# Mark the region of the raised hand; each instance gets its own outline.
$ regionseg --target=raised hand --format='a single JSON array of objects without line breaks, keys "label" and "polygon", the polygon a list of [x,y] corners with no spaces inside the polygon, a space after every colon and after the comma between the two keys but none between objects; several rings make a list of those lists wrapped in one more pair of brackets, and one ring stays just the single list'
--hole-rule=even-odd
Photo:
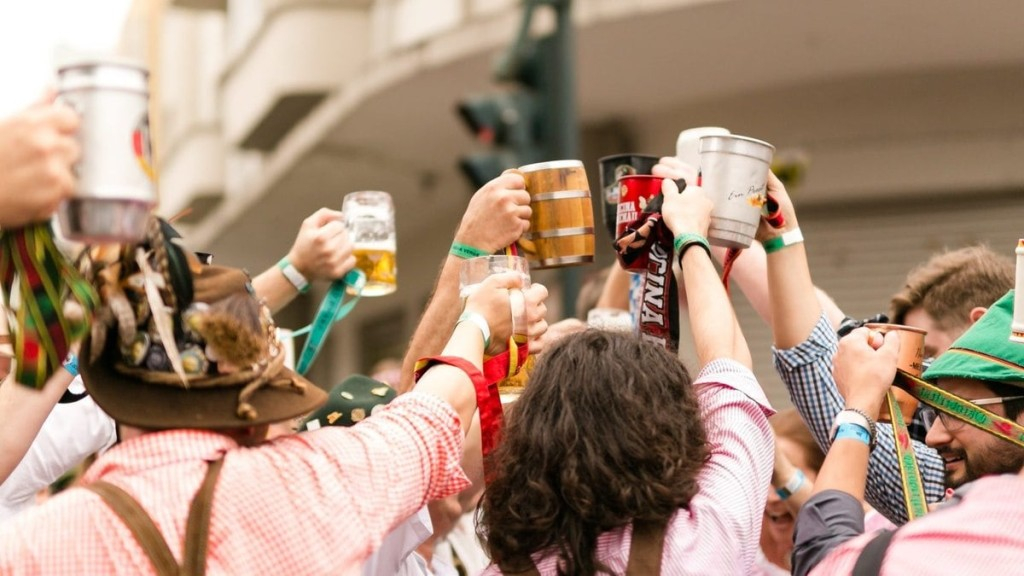
[{"label": "raised hand", "polygon": [[467,245],[489,253],[493,253],[516,242],[528,228],[531,214],[529,193],[525,189],[525,181],[521,175],[513,171],[507,171],[480,188],[472,197],[455,236],[455,242]]},{"label": "raised hand", "polygon": [[80,155],[80,148],[74,137],[79,125],[79,119],[76,113],[66,106],[54,104],[52,94],[48,94],[44,99],[18,114],[0,121],[0,227],[20,227],[30,223],[48,219],[62,201],[70,197],[74,191],[75,179],[72,168]]},{"label": "raised hand", "polygon": [[342,277],[355,266],[356,262],[352,252],[352,245],[347,232],[341,212],[325,208],[321,208],[303,221],[295,240],[288,254],[288,259],[297,270],[309,280],[334,280]]}]

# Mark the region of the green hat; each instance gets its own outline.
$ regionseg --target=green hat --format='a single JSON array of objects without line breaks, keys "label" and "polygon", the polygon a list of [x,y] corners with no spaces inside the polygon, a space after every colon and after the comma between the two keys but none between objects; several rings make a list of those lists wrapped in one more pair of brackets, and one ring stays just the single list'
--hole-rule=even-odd
[{"label": "green hat", "polygon": [[1004,383],[1024,387],[1024,344],[1009,340],[1013,316],[1014,300],[1014,290],[1010,291],[999,300],[968,330],[957,339],[947,351],[941,354],[923,374],[923,379],[933,381],[942,378],[963,378]]},{"label": "green hat", "polygon": [[351,426],[371,415],[376,409],[391,402],[398,394],[386,384],[363,375],[353,375],[338,384],[329,392],[327,403],[306,418],[299,427],[299,431],[316,430],[325,426]]}]

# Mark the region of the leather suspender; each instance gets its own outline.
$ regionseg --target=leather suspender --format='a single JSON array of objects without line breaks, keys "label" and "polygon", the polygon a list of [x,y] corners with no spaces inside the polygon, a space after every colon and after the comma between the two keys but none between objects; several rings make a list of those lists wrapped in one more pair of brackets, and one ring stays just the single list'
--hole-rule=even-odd
[{"label": "leather suspender", "polygon": [[[648,576],[661,574],[661,561],[668,519],[657,521],[633,521],[633,532],[625,576]],[[535,565],[525,571],[516,573],[503,571],[503,574],[520,574],[524,576],[541,576]]]},{"label": "leather suspender", "polygon": [[104,481],[98,481],[85,487],[99,495],[131,531],[136,540],[150,559],[158,576],[203,576],[205,570],[213,492],[223,464],[223,458],[210,463],[202,484],[191,502],[186,531],[182,565],[177,563],[166,541],[151,518],[137,501],[123,489]]}]

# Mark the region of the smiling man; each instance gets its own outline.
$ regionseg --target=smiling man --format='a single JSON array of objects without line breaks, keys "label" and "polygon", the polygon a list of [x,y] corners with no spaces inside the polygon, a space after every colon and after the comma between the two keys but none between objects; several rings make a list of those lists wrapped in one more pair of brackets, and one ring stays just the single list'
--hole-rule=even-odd
[{"label": "smiling man", "polygon": [[[1013,312],[1013,291],[1001,299],[970,329],[961,336],[925,373],[925,378],[947,391],[996,414],[1021,423],[1024,410],[1024,345],[1009,341],[1007,328]],[[937,451],[944,463],[946,485],[955,488],[989,474],[1018,473],[1024,465],[1024,449],[924,405],[922,414],[925,422],[932,421],[925,442]]]},{"label": "smiling man", "polygon": [[[959,490],[962,500],[879,537],[857,537],[862,531],[860,503],[868,471],[869,435],[866,431],[863,439],[842,438],[833,444],[815,487],[816,492],[801,510],[796,531],[793,562],[795,575],[872,574],[886,573],[963,574],[1015,572],[1024,560],[1024,540],[1020,528],[1024,519],[1024,502],[1018,497],[1024,484],[1021,468],[1024,463],[1024,449],[941,412],[928,432],[927,443],[936,450],[944,462],[946,482],[953,487],[973,482],[969,490]],[[1024,344],[1009,340],[1015,296],[1012,290],[998,301],[925,372],[922,378],[967,401],[1020,423],[1024,420]],[[875,418],[897,363],[898,339],[882,339],[864,328],[855,331],[841,346],[836,358],[837,382],[852,395],[848,402]]]}]

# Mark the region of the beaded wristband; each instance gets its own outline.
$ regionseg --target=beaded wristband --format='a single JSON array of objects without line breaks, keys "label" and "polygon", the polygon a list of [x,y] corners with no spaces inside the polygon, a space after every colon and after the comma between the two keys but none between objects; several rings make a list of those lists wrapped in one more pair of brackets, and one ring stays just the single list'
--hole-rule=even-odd
[{"label": "beaded wristband", "polygon": [[765,240],[762,244],[766,254],[771,254],[789,246],[803,242],[804,238],[799,228],[794,228],[777,237]]},{"label": "beaded wristband", "polygon": [[489,255],[489,253],[478,248],[457,242],[453,242],[448,253],[459,258],[466,259],[485,256]]},{"label": "beaded wristband", "polygon": [[693,233],[682,233],[675,237],[673,245],[677,258],[681,261],[684,254],[687,249],[693,246],[699,246],[705,250],[710,258],[711,254],[710,246],[707,239],[701,235]]},{"label": "beaded wristband", "polygon": [[304,293],[309,290],[310,284],[306,278],[289,260],[287,255],[276,264],[286,278],[300,293]]}]

